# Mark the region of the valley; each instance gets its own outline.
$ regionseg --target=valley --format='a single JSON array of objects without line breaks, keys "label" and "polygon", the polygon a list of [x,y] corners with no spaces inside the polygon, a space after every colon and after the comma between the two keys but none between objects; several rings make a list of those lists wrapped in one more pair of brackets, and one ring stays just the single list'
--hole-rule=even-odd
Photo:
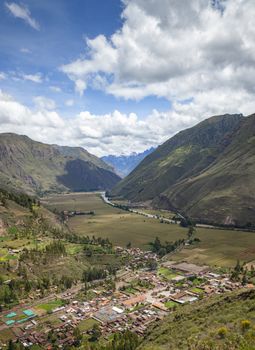
[{"label": "valley", "polygon": [[[242,288],[253,288],[255,276],[250,268],[255,259],[254,250],[254,232],[249,232],[198,227],[188,236],[188,228],[179,226],[181,222],[173,220],[174,213],[140,207],[129,210],[120,202],[112,204],[102,192],[71,193],[46,196],[38,201],[29,197],[14,197],[3,191],[0,215],[2,222],[2,234],[0,238],[0,263],[1,285],[0,343],[5,348],[10,340],[18,340],[21,346],[39,350],[56,346],[68,349],[72,346],[81,349],[111,349],[119,344],[117,335],[121,331],[127,345],[131,340],[133,348],[139,347],[149,349],[150,338],[147,334],[151,327],[171,315],[178,314],[181,309],[185,310],[201,300],[211,300],[217,295],[228,293],[242,293]],[[171,253],[162,252],[165,246],[170,248]],[[243,264],[249,263],[248,271]],[[142,338],[146,336],[146,340],[143,346]],[[236,265],[240,259],[240,269]]]},{"label": "valley", "polygon": [[[43,200],[43,203],[53,210],[76,210],[95,211],[95,215],[87,216],[77,216],[73,217],[68,220],[68,226],[75,232],[80,235],[93,235],[108,238],[115,245],[126,246],[127,243],[131,242],[132,246],[144,249],[148,248],[148,243],[154,240],[156,236],[163,241],[172,241],[185,238],[187,228],[184,228],[177,224],[160,223],[160,218],[152,218],[122,210],[108,205],[102,201],[100,193],[72,193],[74,194],[61,195],[49,197]],[[255,233],[246,231],[226,229],[212,229],[201,227],[196,227],[196,235],[201,241],[197,247],[189,247],[177,253],[175,258],[201,264],[206,263],[211,265],[232,267],[238,259],[247,262],[255,259],[254,251],[255,247]],[[153,211],[144,209],[149,215],[158,214],[168,217],[167,211]],[[144,211],[140,208],[135,211]],[[170,212],[170,217],[174,214]]]}]

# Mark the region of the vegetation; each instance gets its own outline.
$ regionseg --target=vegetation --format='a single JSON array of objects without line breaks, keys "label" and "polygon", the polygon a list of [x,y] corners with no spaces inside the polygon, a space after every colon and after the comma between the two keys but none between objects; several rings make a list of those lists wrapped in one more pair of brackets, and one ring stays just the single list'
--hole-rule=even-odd
[{"label": "vegetation", "polygon": [[183,131],[171,138],[144,159],[132,173],[115,186],[111,193],[114,196],[121,196],[134,202],[152,200],[155,207],[165,209],[173,210],[177,209],[200,222],[233,225],[250,228],[255,226],[255,211],[254,199],[252,195],[255,186],[254,179],[254,115],[245,118],[240,115],[223,115],[210,118],[189,129]]},{"label": "vegetation", "polygon": [[197,350],[225,350],[229,349],[236,350],[250,350],[255,349],[255,336],[254,325],[255,311],[254,306],[255,294],[255,290],[243,290],[230,293],[227,295],[215,296],[205,300],[178,308],[160,323],[149,330],[147,335],[138,349],[141,350],[155,350],[176,349],[180,350],[184,349]]},{"label": "vegetation", "polygon": [[2,155],[0,162],[0,186],[3,188],[8,188],[17,190],[32,194],[42,195],[46,193],[53,193],[62,192],[70,190],[77,191],[85,191],[106,188],[110,188],[118,182],[120,178],[113,172],[112,168],[105,163],[100,159],[90,154],[85,150],[81,148],[69,147],[62,147],[54,145],[49,145],[37,142],[32,140],[27,137],[9,133],[0,135],[0,151]]},{"label": "vegetation", "polygon": [[[93,236],[108,239],[115,245],[119,245],[125,247],[127,243],[131,242],[132,247],[139,247],[145,249],[150,249],[149,241],[153,242],[157,235],[163,245],[165,241],[171,242],[175,242],[180,239],[186,239],[189,228],[171,224],[161,224],[159,220],[148,218],[115,208],[111,207],[103,202],[99,194],[93,193],[79,193],[75,194],[61,195],[49,197],[42,201],[42,204],[46,205],[53,210],[79,210],[88,211],[92,210],[96,213],[93,217],[85,216],[78,216],[70,218],[67,224],[72,232],[76,232],[76,236],[81,237]],[[246,262],[254,260],[254,253],[253,249],[254,241],[254,233],[240,231],[217,229],[211,229],[196,227],[196,230],[193,244],[174,253],[174,260],[184,260],[195,263],[222,266],[233,267],[238,259]]]}]

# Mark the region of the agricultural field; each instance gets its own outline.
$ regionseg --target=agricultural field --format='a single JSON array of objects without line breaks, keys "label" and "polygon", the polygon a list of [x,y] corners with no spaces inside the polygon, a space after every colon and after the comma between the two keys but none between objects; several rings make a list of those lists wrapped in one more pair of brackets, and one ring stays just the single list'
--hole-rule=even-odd
[{"label": "agricultural field", "polygon": [[[186,237],[187,229],[174,224],[170,224],[160,223],[159,220],[147,218],[143,216],[121,210],[110,206],[104,203],[100,197],[100,193],[75,193],[71,194],[59,195],[45,198],[43,201],[50,209],[65,210],[75,210],[94,211],[95,215],[76,216],[69,219],[68,224],[71,230],[80,235],[85,235],[107,237],[116,245],[120,245],[124,246],[129,242],[135,247],[148,248],[148,242],[153,241],[157,235],[162,242],[167,241],[174,241]],[[174,255],[174,260],[180,261],[184,260],[198,264],[205,264],[215,266],[231,267],[235,264],[237,259],[243,262],[249,262],[255,259],[255,233],[239,231],[202,228],[197,228],[196,233],[196,237],[202,241],[194,246],[187,247]]]},{"label": "agricultural field", "polygon": [[189,247],[175,254],[174,260],[184,261],[200,264],[204,264],[213,266],[232,267],[238,259],[242,262],[249,262],[255,259],[255,232],[248,232],[229,230],[214,229],[198,228],[196,235],[201,241],[197,247]]},{"label": "agricultural field", "polygon": [[113,244],[125,246],[129,241],[135,247],[145,248],[148,243],[154,240],[156,236],[163,240],[174,241],[185,237],[187,230],[176,225],[162,224],[159,221],[111,207],[103,202],[99,194],[93,193],[79,193],[75,194],[71,194],[54,196],[46,198],[44,202],[50,209],[65,210],[73,210],[94,211],[95,215],[76,216],[69,219],[68,224],[71,230],[80,235],[92,235],[110,239]]}]

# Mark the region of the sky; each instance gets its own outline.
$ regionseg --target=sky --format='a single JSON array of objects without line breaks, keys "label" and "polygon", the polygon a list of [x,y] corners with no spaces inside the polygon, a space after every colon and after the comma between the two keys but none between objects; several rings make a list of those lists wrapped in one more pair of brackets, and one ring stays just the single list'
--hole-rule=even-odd
[{"label": "sky", "polygon": [[9,1],[0,0],[0,132],[13,132],[26,135],[35,140],[47,143],[83,147],[97,156],[127,154],[139,152],[162,143],[182,129],[188,128],[213,115],[228,113],[241,113],[246,116],[255,112],[255,25],[255,0],[58,0],[35,0]]}]

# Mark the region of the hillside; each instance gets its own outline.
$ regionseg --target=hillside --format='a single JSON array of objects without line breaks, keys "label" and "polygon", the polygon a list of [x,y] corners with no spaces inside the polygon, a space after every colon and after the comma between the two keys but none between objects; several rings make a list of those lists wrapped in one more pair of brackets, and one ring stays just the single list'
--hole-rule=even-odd
[{"label": "hillside", "polygon": [[255,115],[246,118],[240,115],[223,115],[210,118],[189,129],[182,131],[167,141],[142,161],[140,165],[125,179],[120,182],[112,191],[113,195],[122,196],[134,201],[142,201],[151,200],[154,207],[176,210],[201,221],[225,224],[245,225],[250,222],[255,223],[255,203],[252,194],[255,188],[254,171],[254,157]]},{"label": "hillside", "polygon": [[123,177],[127,176],[130,172],[134,170],[137,165],[148,155],[152,153],[155,149],[156,148],[150,147],[152,148],[148,149],[141,153],[133,153],[129,155],[122,155],[118,156],[112,155],[102,157],[101,159],[108,164],[113,167],[115,171],[119,176]]},{"label": "hillside", "polygon": [[27,137],[9,133],[4,134],[0,134],[0,186],[5,187],[12,188],[24,191],[31,194],[37,194],[41,195],[50,192],[77,191],[83,191],[109,189],[119,181],[119,177],[114,173],[111,167],[98,158],[92,155],[82,148],[70,147],[65,147],[54,145],[49,145],[34,141]]},{"label": "hillside", "polygon": [[143,350],[202,350],[208,349],[213,350],[237,349],[250,350],[255,349],[254,326],[255,311],[254,307],[255,293],[255,289],[251,290],[245,290],[232,293],[225,296],[215,296],[197,303],[185,306],[174,312],[153,328],[147,335],[138,349]]}]

